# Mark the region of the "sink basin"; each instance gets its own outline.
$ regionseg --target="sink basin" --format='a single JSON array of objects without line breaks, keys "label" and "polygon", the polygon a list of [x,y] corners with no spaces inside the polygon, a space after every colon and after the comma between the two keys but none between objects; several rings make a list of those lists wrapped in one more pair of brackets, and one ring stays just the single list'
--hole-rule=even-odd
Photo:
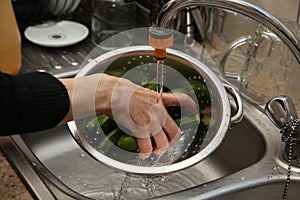
[{"label": "sink basin", "polygon": [[[269,173],[269,171],[257,172],[246,170],[239,173],[235,174],[236,176],[225,177],[224,179],[220,180],[213,181],[209,183],[200,185],[192,188],[158,198],[157,199],[191,199],[200,199],[223,200],[254,200],[266,200],[283,199],[283,197],[286,181],[286,174],[282,172],[277,172]],[[296,172],[296,174],[292,175],[290,184],[286,194],[286,199],[291,200],[295,200],[299,199],[300,191],[299,193],[300,181],[299,172]],[[265,170],[256,165],[255,165],[256,169]],[[253,177],[244,174],[249,174],[251,171]],[[253,176],[256,173],[256,177]]]},{"label": "sink basin", "polygon": [[[245,116],[239,124],[230,127],[221,145],[207,158],[194,166],[173,173],[151,176],[132,174],[117,170],[100,163],[80,148],[71,135],[70,131],[66,125],[56,127],[45,131],[2,138],[0,142],[0,146],[27,185],[33,196],[37,199],[57,200],[104,199],[163,199],[223,199],[262,199],[266,200],[281,199],[283,194],[287,175],[287,164],[281,156],[285,145],[281,143],[279,131],[259,108],[254,106],[244,98],[244,112]],[[300,168],[292,167],[290,183],[288,193],[288,199],[297,199],[300,195]]]},{"label": "sink basin", "polygon": [[[159,198],[166,199],[169,195],[171,199],[177,198],[178,194],[184,194],[185,199],[191,194],[197,195],[192,192],[194,188],[200,187],[204,189],[203,193],[209,193],[216,189],[214,184],[221,185],[227,192],[228,179],[231,180],[239,173],[246,173],[239,176],[237,183],[241,182],[241,177],[247,181],[257,177],[260,171],[258,163],[262,162],[275,152],[268,150],[268,146],[281,146],[273,144],[280,141],[278,130],[269,123],[269,120],[260,120],[264,115],[258,110],[245,106],[245,117],[241,123],[230,128],[224,140],[217,150],[207,158],[201,162],[191,167],[180,171],[162,175],[152,176],[141,175],[125,173],[104,165],[95,160],[88,154],[82,150],[72,137],[67,126],[63,125],[46,131],[27,134],[11,137],[15,144],[29,160],[33,170],[56,198],[57,199],[137,199]],[[275,132],[266,137],[266,133],[271,131]],[[265,173],[268,169],[261,169]],[[254,177],[247,178],[250,175]],[[269,165],[272,161],[268,161]],[[253,172],[249,174],[249,170]]]}]

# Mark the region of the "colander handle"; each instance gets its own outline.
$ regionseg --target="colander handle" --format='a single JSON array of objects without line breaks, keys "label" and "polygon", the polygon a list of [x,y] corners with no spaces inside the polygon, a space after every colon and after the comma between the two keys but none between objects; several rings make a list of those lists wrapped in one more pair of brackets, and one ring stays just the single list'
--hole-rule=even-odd
[{"label": "colander handle", "polygon": [[223,84],[227,92],[231,94],[235,102],[236,106],[236,110],[235,114],[231,117],[231,124],[236,124],[240,122],[242,120],[243,116],[243,107],[241,98],[239,94],[235,88],[229,85],[224,83],[225,84]]},{"label": "colander handle", "polygon": [[253,44],[253,37],[252,39],[251,35],[245,35],[240,37],[228,44],[228,45],[223,51],[220,56],[219,67],[221,73],[224,78],[234,80],[243,84],[246,84],[247,82],[246,78],[247,80],[248,69],[247,60],[244,61],[243,65],[239,71],[237,72],[227,72],[225,68],[226,63],[232,52],[236,49],[245,44]]}]

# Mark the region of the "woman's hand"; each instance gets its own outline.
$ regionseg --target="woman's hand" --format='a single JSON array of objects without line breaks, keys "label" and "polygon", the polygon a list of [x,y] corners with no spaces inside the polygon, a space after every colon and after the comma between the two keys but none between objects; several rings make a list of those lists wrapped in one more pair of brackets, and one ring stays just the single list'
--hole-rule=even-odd
[{"label": "woman's hand", "polygon": [[[180,105],[185,107],[192,112],[196,113],[196,104],[190,97],[185,94],[179,93],[159,93],[139,86],[126,79],[116,77],[103,74],[97,74],[73,79],[61,79],[68,90],[71,103],[70,111],[63,122],[74,119],[78,119],[97,114],[106,114],[114,119],[117,123],[130,130],[129,134],[133,134],[137,139],[141,158],[147,158],[153,152],[159,155],[163,154],[169,145],[177,142],[180,135],[180,129],[169,115],[165,107],[168,105]],[[154,136],[155,146],[153,147],[150,137]]]}]

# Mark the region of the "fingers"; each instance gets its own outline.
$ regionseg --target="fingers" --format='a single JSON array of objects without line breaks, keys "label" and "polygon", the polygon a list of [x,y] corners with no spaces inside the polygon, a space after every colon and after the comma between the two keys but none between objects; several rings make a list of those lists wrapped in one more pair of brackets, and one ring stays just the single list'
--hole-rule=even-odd
[{"label": "fingers", "polygon": [[180,136],[180,129],[171,117],[168,114],[166,121],[166,122],[163,128],[155,134],[154,133],[153,138],[155,142],[155,147],[151,146],[153,145],[151,141],[150,137],[138,138],[137,140],[140,151],[139,155],[141,159],[145,159],[147,158],[151,155],[152,151],[157,155],[163,155],[167,150],[170,144],[173,145],[177,144]]},{"label": "fingers", "polygon": [[163,155],[166,151],[169,145],[169,141],[164,131],[163,130],[162,128],[161,131],[160,130],[157,134],[156,133],[153,137],[155,141],[156,147],[155,145],[154,153],[157,155]]},{"label": "fingers", "polygon": [[172,144],[177,144],[180,136],[181,131],[180,129],[171,117],[168,114],[166,121],[166,123],[164,127],[164,131],[166,134],[168,138],[168,141]]},{"label": "fingers", "polygon": [[192,98],[187,95],[183,93],[163,93],[162,96],[163,103],[165,106],[172,105],[181,105],[187,109],[189,111],[194,114],[198,113],[197,112],[197,106],[195,102]]},{"label": "fingers", "polygon": [[150,137],[148,138],[137,138],[137,142],[139,147],[140,152],[139,153],[139,157],[142,159],[147,159],[151,154],[153,150],[153,149]]},{"label": "fingers", "polygon": [[[137,125],[142,126],[142,131],[132,130],[135,134],[137,136],[137,140],[140,152],[139,153],[139,158],[146,159],[153,153],[157,155],[163,155],[167,150],[170,145],[174,145],[178,144],[181,132],[180,128],[179,128],[175,122],[170,116],[164,106],[171,105],[179,105],[184,107],[192,113],[197,113],[197,108],[196,103],[188,95],[181,93],[162,93],[161,99],[159,98],[157,99],[157,93],[153,91],[149,91],[148,96],[156,98],[152,99],[146,99],[151,102],[148,105],[148,110],[151,123],[143,124],[143,119],[140,112],[137,116],[141,116],[139,118],[135,118]],[[155,144],[151,140],[150,135],[144,135],[151,132],[155,143]],[[135,107],[131,108],[134,109]]]}]

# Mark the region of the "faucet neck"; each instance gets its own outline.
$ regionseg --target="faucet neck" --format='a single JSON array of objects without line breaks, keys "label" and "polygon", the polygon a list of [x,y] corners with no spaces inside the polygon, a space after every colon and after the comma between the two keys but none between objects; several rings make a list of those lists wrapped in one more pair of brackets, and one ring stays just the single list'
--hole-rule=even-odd
[{"label": "faucet neck", "polygon": [[259,23],[261,23],[275,33],[289,48],[292,52],[296,58],[298,62],[300,68],[300,42],[298,38],[279,20],[264,10],[256,6],[246,2],[239,0],[193,0],[171,0],[167,2],[161,10],[156,20],[156,26],[160,27],[169,28],[171,27],[172,19],[175,14],[179,11],[183,9],[191,6],[212,7],[229,10],[234,12],[239,13],[253,19]]}]

